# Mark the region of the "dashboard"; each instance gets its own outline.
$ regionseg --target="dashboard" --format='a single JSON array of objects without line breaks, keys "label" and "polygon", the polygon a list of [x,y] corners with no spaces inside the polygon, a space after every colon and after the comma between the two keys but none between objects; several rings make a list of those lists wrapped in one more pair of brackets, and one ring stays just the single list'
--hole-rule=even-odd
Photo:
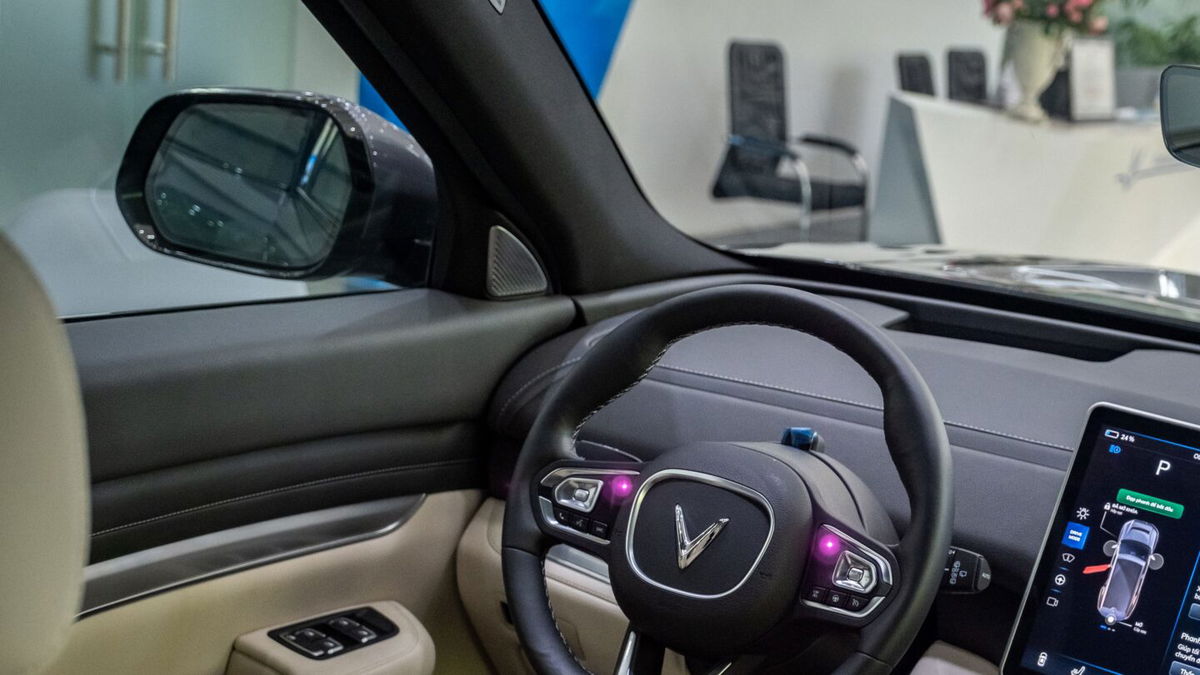
[{"label": "dashboard", "polygon": [[[1000,663],[1066,475],[1079,444],[1081,428],[1094,403],[1105,401],[1178,419],[1200,421],[1200,351],[1194,346],[1120,332],[1119,326],[1084,326],[929,299],[818,284],[785,282],[831,297],[888,333],[921,371],[942,411],[954,459],[956,506],[954,545],[985,555],[993,570],[993,585],[981,595],[940,597],[934,611],[935,637],[972,651],[995,663]],[[827,453],[853,469],[872,489],[900,528],[908,521],[908,500],[888,456],[882,433],[882,401],[877,385],[848,358],[813,338],[779,328],[738,325],[697,335],[676,344],[640,384],[589,421],[580,435],[579,452],[594,459],[649,459],[677,445],[697,441],[777,441],[784,428],[810,426],[823,435]],[[594,344],[639,307],[688,289],[671,288],[656,298],[609,303],[605,310],[593,296],[577,299],[586,325],[536,347],[513,367],[494,394],[488,421],[499,446],[495,456],[515,455],[548,391]],[[494,492],[502,496],[505,483],[504,461],[498,460],[493,475]]]},{"label": "dashboard", "polygon": [[1005,675],[1021,673],[1110,674],[1154,673],[1185,675],[1200,673],[1200,489],[1200,427],[1116,406],[1099,404],[1092,410],[1049,528],[1016,625],[1003,667]]}]

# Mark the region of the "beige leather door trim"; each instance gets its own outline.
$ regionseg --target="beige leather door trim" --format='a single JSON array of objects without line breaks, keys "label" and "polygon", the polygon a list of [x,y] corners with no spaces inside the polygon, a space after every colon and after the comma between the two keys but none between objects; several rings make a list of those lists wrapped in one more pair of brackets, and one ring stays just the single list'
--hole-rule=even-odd
[{"label": "beige leather door trim", "polygon": [[265,627],[301,620],[347,606],[392,599],[410,610],[430,632],[438,650],[437,673],[475,673],[488,671],[481,650],[474,641],[460,601],[454,571],[454,557],[460,536],[480,503],[483,494],[474,490],[431,494],[407,523],[385,536],[209,580],[143,599],[81,620],[72,627],[66,647],[49,672],[75,675],[126,675],[134,673],[217,675],[224,673],[234,640],[240,635]]}]

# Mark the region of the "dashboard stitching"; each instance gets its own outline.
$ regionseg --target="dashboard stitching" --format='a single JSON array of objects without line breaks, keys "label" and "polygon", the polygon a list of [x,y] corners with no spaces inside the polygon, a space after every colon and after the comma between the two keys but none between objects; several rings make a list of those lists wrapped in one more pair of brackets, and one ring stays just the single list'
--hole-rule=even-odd
[{"label": "dashboard stitching", "polygon": [[108,528],[92,533],[92,538],[173,517],[233,503],[293,490],[316,486],[349,479],[437,467],[449,465],[470,463],[475,460],[459,459],[392,467],[348,474],[320,479],[266,490],[199,505]]},{"label": "dashboard stitching", "polygon": [[580,361],[584,357],[580,356],[561,363],[538,374],[529,380],[508,397],[503,405],[497,414],[497,422],[503,423],[506,411],[516,398],[517,398],[531,386],[548,376],[562,369],[572,365]]},{"label": "dashboard stitching", "polygon": [[635,386],[647,377],[652,370],[656,367],[667,352],[673,345],[689,337],[720,328],[748,325],[761,325],[787,328],[787,326],[763,322],[732,322],[709,326],[688,333],[669,341],[651,361],[644,371],[629,384],[602,403],[591,410],[576,426],[571,437],[571,445],[574,446],[582,429],[591,418],[606,407],[626,394]]},{"label": "dashboard stitching", "polygon": [[[610,404],[647,376],[654,367],[774,390],[801,395],[878,411],[883,410],[881,406],[854,400],[736,377],[659,363],[665,353],[674,343],[704,331],[699,331],[677,339],[668,345],[642,377],[592,412],[576,430],[575,437],[586,422],[600,410]],[[1023,436],[947,419],[944,423],[950,426],[1071,452],[1075,448],[1050,441]],[[506,419],[505,415],[512,403],[533,385],[558,371],[578,363],[585,356],[578,356],[563,362],[536,375],[526,382],[507,398],[497,414],[497,424],[503,424]],[[589,349],[616,328],[611,328],[587,340]],[[591,441],[585,441],[627,454],[631,453]],[[745,323],[727,325],[761,325],[765,324]]]},{"label": "dashboard stitching", "polygon": [[[664,364],[658,364],[658,368],[744,384],[841,403],[878,411],[883,411],[882,406],[829,395],[822,394],[731,376]],[[957,427],[1035,444],[1070,451],[1074,448],[1048,441],[1026,437],[950,420],[944,420],[945,425]]]}]

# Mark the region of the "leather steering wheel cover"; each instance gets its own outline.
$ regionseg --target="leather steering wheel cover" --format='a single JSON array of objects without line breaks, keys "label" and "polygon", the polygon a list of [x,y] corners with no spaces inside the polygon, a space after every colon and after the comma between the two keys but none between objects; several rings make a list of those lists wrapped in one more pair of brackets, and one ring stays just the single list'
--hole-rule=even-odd
[{"label": "leather steering wheel cover", "polygon": [[529,486],[538,470],[554,460],[577,458],[573,445],[579,428],[594,414],[640,381],[673,343],[696,333],[728,325],[759,324],[790,328],[823,340],[851,357],[876,381],[883,395],[885,440],[909,499],[911,521],[896,551],[900,567],[889,604],[861,633],[858,657],[844,664],[837,672],[854,672],[873,662],[872,670],[896,664],[913,640],[934,600],[943,570],[943,552],[949,548],[953,518],[953,480],[949,445],[939,410],[928,387],[909,359],[883,332],[839,304],[807,292],[776,286],[754,284],[727,286],[693,292],[666,301],[637,314],[601,340],[548,395],[518,457],[505,516],[503,540],[503,560],[506,591],[517,632],[538,673],[584,672],[572,657],[554,624],[546,598],[540,562],[550,541],[536,525]]}]

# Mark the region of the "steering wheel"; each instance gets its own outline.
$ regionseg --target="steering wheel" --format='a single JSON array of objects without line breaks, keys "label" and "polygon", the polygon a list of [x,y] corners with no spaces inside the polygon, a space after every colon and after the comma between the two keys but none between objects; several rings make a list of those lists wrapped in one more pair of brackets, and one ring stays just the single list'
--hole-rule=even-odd
[{"label": "steering wheel", "polygon": [[[548,548],[559,541],[598,555],[608,562],[613,593],[631,623],[619,655],[617,673],[659,673],[665,647],[714,666],[713,673],[748,672],[805,644],[804,670],[841,673],[889,673],[913,641],[935,598],[950,541],[953,513],[951,459],[942,419],[932,395],[912,363],[884,333],[836,303],[803,291],[768,285],[735,285],[687,293],[641,312],[604,337],[548,395],[518,458],[507,505],[502,542],[503,574],[510,611],[522,645],[538,674],[586,673],[557,629],[548,601],[542,564]],[[903,538],[898,538],[884,509],[861,480],[826,454],[774,443],[695,443],[672,449],[646,463],[587,462],[573,451],[580,429],[592,416],[640,382],[673,343],[706,330],[745,323],[789,328],[817,337],[850,356],[876,381],[883,395],[885,440],[909,499],[911,518]]]}]

